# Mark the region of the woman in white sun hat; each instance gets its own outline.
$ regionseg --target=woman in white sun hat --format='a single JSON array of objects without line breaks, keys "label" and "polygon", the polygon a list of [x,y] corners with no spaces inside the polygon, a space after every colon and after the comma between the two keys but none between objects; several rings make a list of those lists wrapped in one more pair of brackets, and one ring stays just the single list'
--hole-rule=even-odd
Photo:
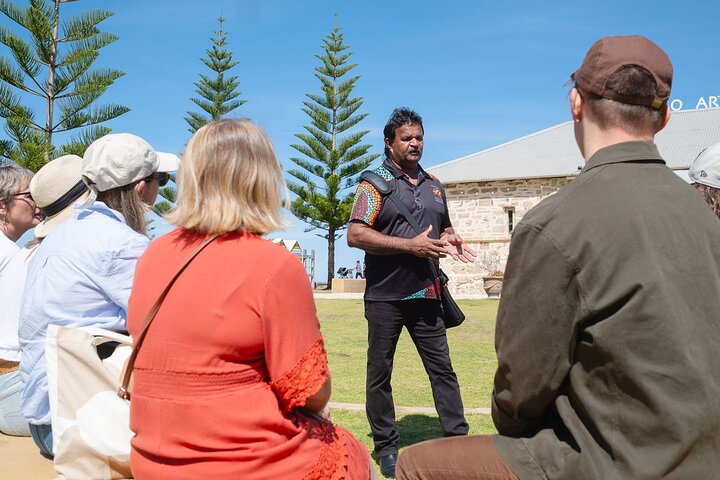
[{"label": "woman in white sun hat", "polygon": [[157,152],[145,141],[133,134],[109,134],[93,142],[85,152],[81,168],[82,180],[91,189],[87,203],[74,209],[72,217],[60,225],[43,241],[29,265],[20,316],[19,338],[22,353],[21,368],[23,382],[22,413],[28,421],[33,439],[45,456],[52,457],[52,435],[47,388],[47,374],[44,353],[44,343],[48,324],[67,326],[94,326],[115,331],[126,331],[126,312],[137,258],[144,252],[149,242],[144,217],[147,207],[140,197],[138,185],[157,170]]},{"label": "woman in white sun hat", "polygon": [[720,218],[720,142],[703,150],[693,162],[688,172],[688,176],[693,185],[701,194],[717,216]]},{"label": "woman in white sun hat", "polygon": [[28,264],[39,244],[57,225],[71,217],[73,205],[86,202],[90,192],[82,180],[81,173],[82,158],[74,155],[66,155],[53,160],[41,168],[32,178],[29,185],[29,193],[33,203],[42,213],[44,220],[35,226],[35,239],[13,255],[0,275],[0,355],[0,363],[7,364],[14,363],[15,368],[0,374],[0,432],[10,435],[30,436],[29,427],[20,410],[22,383],[18,367],[21,355],[18,339],[18,320]]}]

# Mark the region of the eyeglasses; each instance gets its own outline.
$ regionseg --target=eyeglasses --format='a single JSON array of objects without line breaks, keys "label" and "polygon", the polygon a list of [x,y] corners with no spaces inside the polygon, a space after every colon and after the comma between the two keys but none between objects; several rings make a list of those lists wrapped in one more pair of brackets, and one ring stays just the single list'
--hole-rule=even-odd
[{"label": "eyeglasses", "polygon": [[164,187],[169,182],[170,178],[170,174],[167,172],[154,172],[152,175],[144,179],[147,183],[155,179],[157,179],[160,187]]},{"label": "eyeglasses", "polygon": [[13,194],[9,195],[12,197],[19,196],[31,201],[34,201],[30,191],[25,191],[27,192],[20,192]]}]

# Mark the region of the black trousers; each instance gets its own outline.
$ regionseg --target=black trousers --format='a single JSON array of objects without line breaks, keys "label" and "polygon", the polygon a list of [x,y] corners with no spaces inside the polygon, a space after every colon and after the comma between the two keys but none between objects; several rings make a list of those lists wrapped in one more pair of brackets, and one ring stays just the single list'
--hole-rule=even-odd
[{"label": "black trousers", "polygon": [[366,392],[366,411],[373,435],[376,453],[381,456],[398,452],[399,435],[395,429],[395,414],[391,383],[394,356],[398,340],[403,328],[407,329],[417,349],[430,380],[435,406],[439,416],[442,429],[445,436],[466,435],[469,428],[464,416],[458,381],[451,364],[445,328],[442,320],[439,300],[414,299],[388,302],[365,301],[365,316],[368,322],[368,342]]}]

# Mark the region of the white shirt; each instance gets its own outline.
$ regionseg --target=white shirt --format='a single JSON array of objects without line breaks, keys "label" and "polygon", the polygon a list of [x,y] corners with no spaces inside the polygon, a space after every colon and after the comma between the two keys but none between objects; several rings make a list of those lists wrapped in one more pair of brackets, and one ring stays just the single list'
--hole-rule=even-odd
[{"label": "white shirt", "polygon": [[0,276],[0,359],[11,361],[20,361],[21,356],[18,338],[18,323],[28,264],[38,246],[33,247],[20,249],[10,258]]},{"label": "white shirt", "polygon": [[1,275],[10,260],[15,254],[20,248],[11,240],[4,235],[5,234],[0,233],[0,273]]}]

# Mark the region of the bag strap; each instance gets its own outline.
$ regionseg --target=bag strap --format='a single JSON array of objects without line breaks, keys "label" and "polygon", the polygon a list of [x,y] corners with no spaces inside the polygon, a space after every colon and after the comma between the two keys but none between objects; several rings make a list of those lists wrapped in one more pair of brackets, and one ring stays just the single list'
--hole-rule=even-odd
[{"label": "bag strap", "polygon": [[369,183],[382,195],[388,197],[393,202],[405,219],[416,232],[418,234],[423,233],[423,230],[417,221],[411,214],[407,208],[388,185],[388,182],[376,173],[368,170],[362,172],[360,178]]},{"label": "bag strap", "polygon": [[192,260],[210,243],[218,237],[218,233],[210,236],[189,256],[172,277],[162,292],[149,311],[146,317],[140,333],[134,343],[132,352],[128,359],[123,376],[122,384],[118,390],[118,396],[126,400],[130,400],[130,393],[128,387],[134,366],[135,360],[148,330],[168,292],[176,280]]},{"label": "bag strap", "polygon": [[[418,235],[424,233],[423,229],[407,208],[388,185],[388,182],[375,172],[368,170],[361,172],[360,178],[369,183],[382,195],[390,199],[395,205],[399,212]],[[443,277],[447,278],[444,274],[440,275],[440,270],[433,260],[429,259],[431,268],[435,277],[441,278],[441,283]]]}]

